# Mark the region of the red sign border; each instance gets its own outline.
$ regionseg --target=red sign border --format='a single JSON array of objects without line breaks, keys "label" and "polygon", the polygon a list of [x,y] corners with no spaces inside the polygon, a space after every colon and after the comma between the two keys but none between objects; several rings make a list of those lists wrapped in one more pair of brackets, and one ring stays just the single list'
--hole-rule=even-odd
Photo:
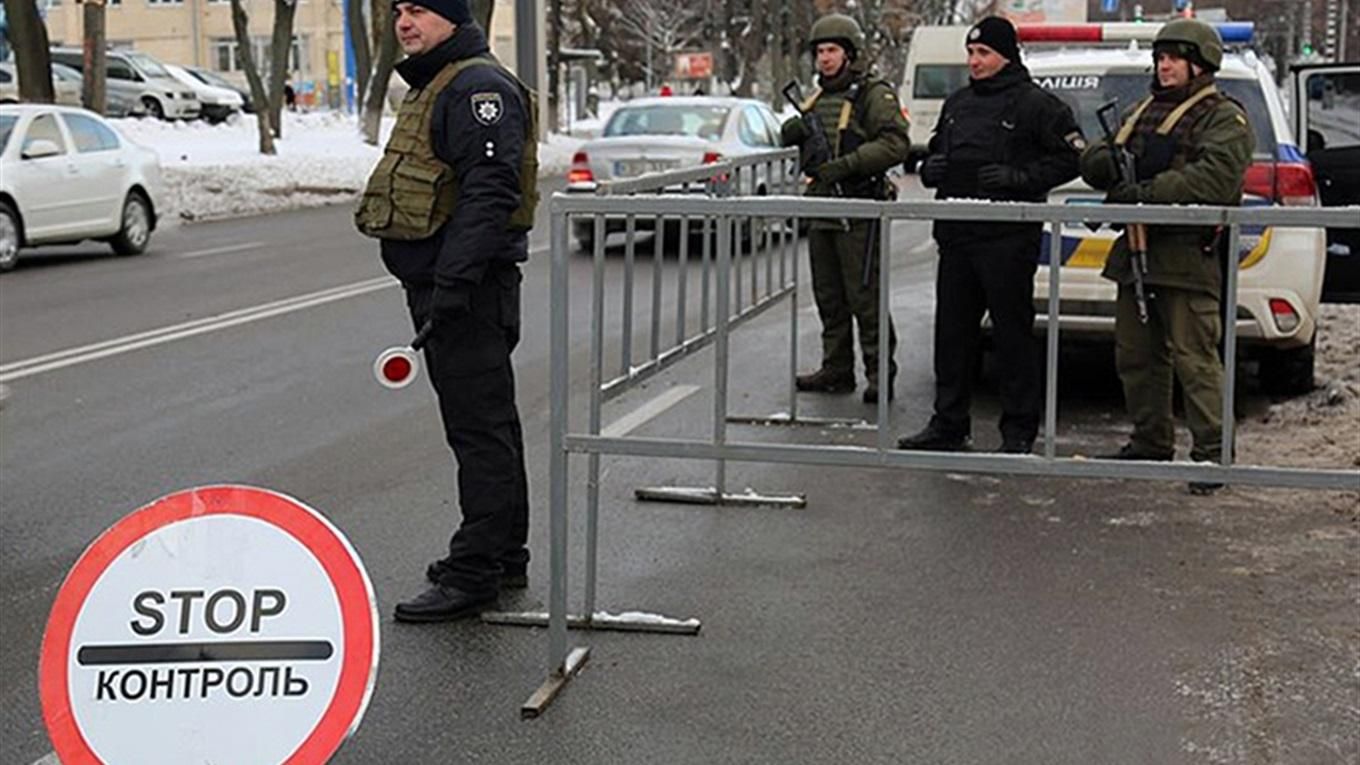
[{"label": "red sign border", "polygon": [[344,640],[344,653],[334,696],[314,730],[287,759],[284,765],[302,765],[327,761],[359,722],[371,694],[375,680],[379,638],[372,586],[349,543],[324,517],[298,500],[266,489],[240,485],[219,485],[190,489],[165,496],[128,515],[106,530],[81,556],[61,586],[49,616],[42,644],[39,683],[44,720],[56,754],[64,765],[102,765],[76,723],[69,695],[69,657],[75,622],[88,595],[104,572],[126,549],[154,531],[175,523],[212,515],[235,515],[260,519],[290,534],[316,557],[335,589],[340,606]]}]

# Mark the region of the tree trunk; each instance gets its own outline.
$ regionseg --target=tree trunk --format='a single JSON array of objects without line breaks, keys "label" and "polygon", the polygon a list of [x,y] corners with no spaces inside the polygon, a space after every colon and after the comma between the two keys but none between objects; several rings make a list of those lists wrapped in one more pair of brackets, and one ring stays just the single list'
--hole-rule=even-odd
[{"label": "tree trunk", "polygon": [[562,17],[562,0],[551,0],[549,8],[549,16],[547,20],[548,34],[547,67],[548,87],[548,115],[547,122],[550,132],[557,129],[561,107],[561,70],[560,53]]},{"label": "tree trunk", "polygon": [[494,0],[471,0],[471,10],[474,21],[480,25],[490,41],[491,38],[491,25],[495,3]]},{"label": "tree trunk", "polygon": [[785,32],[787,20],[787,9],[781,6],[775,9],[772,25],[771,47],[769,53],[771,63],[773,86],[769,95],[769,102],[774,112],[778,113],[784,108],[781,92],[788,78],[785,69],[786,62],[785,51]]},{"label": "tree trunk", "polygon": [[55,99],[50,63],[48,38],[45,25],[39,15],[35,0],[4,0],[3,5],[8,21],[8,36],[14,44],[14,57],[18,78],[18,91],[20,100],[29,102],[52,103]]},{"label": "tree trunk", "polygon": [[231,0],[232,20],[236,39],[238,60],[245,72],[249,85],[253,102],[258,105],[255,113],[258,123],[260,153],[270,155],[276,154],[271,127],[271,113],[270,104],[253,57],[253,53],[250,41],[248,17],[242,5],[242,0]]},{"label": "tree trunk", "polygon": [[105,6],[101,3],[86,2],[83,9],[82,103],[85,108],[101,114],[106,111],[107,97],[106,76]]},{"label": "tree trunk", "polygon": [[382,114],[386,105],[388,86],[396,60],[397,50],[397,42],[394,27],[391,21],[390,13],[385,11],[380,19],[375,19],[375,24],[381,23],[384,31],[379,43],[377,60],[370,84],[370,89],[365,101],[361,130],[364,141],[371,145],[378,145]]},{"label": "tree trunk", "polygon": [[289,79],[290,71],[293,30],[293,22],[296,9],[296,0],[275,0],[274,20],[271,44],[271,61],[269,91],[269,106],[274,137],[282,138],[282,113],[284,98],[284,83]]},{"label": "tree trunk", "polygon": [[361,114],[372,65],[371,49],[369,43],[369,37],[364,18],[362,0],[345,0],[346,19],[350,27],[356,77],[355,89],[356,111]]}]

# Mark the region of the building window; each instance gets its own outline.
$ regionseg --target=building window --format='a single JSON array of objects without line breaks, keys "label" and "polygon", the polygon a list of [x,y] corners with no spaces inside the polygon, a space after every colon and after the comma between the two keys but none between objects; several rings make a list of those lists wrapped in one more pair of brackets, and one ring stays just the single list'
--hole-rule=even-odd
[{"label": "building window", "polygon": [[145,0],[149,6],[164,6],[183,5],[183,0]]},{"label": "building window", "polygon": [[[232,38],[216,38],[212,41],[213,59],[217,71],[228,72],[242,71],[242,65],[238,53],[236,40]],[[269,36],[256,36],[251,39],[252,54],[256,65],[259,69],[262,78],[267,78],[271,60],[271,42]],[[307,63],[307,35],[294,35],[292,42],[288,65],[291,72],[302,72]]]}]

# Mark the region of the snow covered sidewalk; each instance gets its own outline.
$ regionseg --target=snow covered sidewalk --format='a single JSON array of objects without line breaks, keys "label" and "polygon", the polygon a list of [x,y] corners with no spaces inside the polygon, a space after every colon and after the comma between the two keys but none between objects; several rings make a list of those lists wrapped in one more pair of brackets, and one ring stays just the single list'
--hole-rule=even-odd
[{"label": "snow covered sidewalk", "polygon": [[[366,145],[359,135],[356,117],[335,112],[285,113],[282,140],[276,141],[276,156],[260,155],[255,116],[248,114],[216,126],[199,121],[170,123],[146,119],[112,120],[121,132],[131,140],[159,154],[166,188],[163,199],[157,200],[163,221],[172,222],[243,216],[353,201],[382,152],[379,147]],[[540,146],[540,173],[545,176],[565,173],[579,140],[554,134]],[[379,144],[385,142],[394,121],[388,116],[383,123]]]}]

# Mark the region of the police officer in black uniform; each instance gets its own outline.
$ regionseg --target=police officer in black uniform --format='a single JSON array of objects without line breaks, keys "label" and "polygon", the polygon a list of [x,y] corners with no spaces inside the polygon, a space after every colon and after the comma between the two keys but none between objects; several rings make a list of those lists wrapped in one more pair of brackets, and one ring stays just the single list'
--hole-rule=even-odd
[{"label": "police officer in black uniform", "polygon": [[466,0],[403,0],[393,5],[398,39],[408,57],[396,69],[411,86],[388,145],[367,186],[355,220],[362,232],[380,238],[383,263],[402,282],[415,327],[434,327],[424,350],[447,439],[455,455],[462,520],[444,557],[427,568],[430,586],[415,598],[396,605],[396,619],[414,622],[444,621],[474,615],[494,602],[501,586],[526,586],[528,505],[523,446],[510,355],[520,338],[520,263],[527,259],[527,229],[532,223],[536,158],[532,97],[514,76],[492,59],[483,30],[473,22]]},{"label": "police officer in black uniform", "polygon": [[[1040,252],[1042,224],[938,220],[933,226],[940,256],[937,279],[934,351],[936,394],[933,417],[922,431],[898,440],[899,449],[953,451],[968,449],[971,438],[971,386],[984,313],[990,315],[1000,368],[1002,452],[1029,453],[1036,437],[1041,412],[1040,375],[1034,330],[1033,281]],[[970,29],[966,39],[971,83],[947,98],[919,174],[924,186],[936,188],[936,199],[959,198],[1043,202],[1051,189],[1075,177],[1084,140],[1072,112],[1063,102],[1034,83],[1020,60],[1016,28],[1005,18],[989,16]]]}]

